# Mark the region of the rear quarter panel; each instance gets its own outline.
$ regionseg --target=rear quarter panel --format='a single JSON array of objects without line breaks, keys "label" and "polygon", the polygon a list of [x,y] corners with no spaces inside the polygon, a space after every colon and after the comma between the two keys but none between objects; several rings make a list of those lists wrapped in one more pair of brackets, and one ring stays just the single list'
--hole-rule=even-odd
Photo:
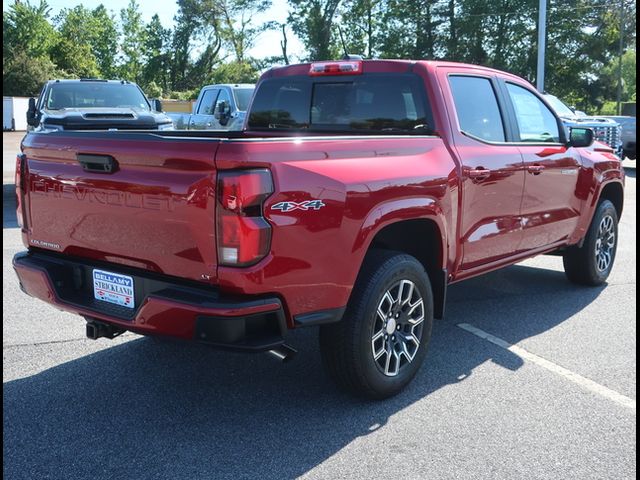
[{"label": "rear quarter panel", "polygon": [[[279,139],[250,141],[244,140],[222,142],[215,161],[218,170],[255,167],[269,167],[273,172],[275,192],[264,204],[265,215],[273,230],[270,254],[254,267],[242,269],[219,266],[218,279],[222,288],[240,293],[274,293],[283,296],[290,317],[309,312],[342,307],[346,305],[364,256],[375,234],[387,225],[405,219],[429,218],[436,222],[446,238],[454,234],[453,227],[445,219],[455,217],[457,205],[457,178],[453,162],[441,139],[434,137],[359,138],[337,137],[330,139]],[[283,212],[271,208],[279,202],[302,202],[308,200],[320,200],[326,205],[318,210],[295,210]],[[445,253],[443,263],[448,261]]]}]

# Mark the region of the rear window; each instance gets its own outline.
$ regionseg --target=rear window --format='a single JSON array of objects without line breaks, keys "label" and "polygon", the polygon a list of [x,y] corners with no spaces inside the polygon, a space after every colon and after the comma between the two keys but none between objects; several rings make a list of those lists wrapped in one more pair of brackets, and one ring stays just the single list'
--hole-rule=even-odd
[{"label": "rear window", "polygon": [[248,124],[250,129],[374,133],[427,134],[433,132],[433,124],[421,81],[416,75],[369,74],[361,77],[313,79],[302,77],[288,77],[264,81],[259,87],[254,100]]},{"label": "rear window", "polygon": [[249,102],[254,91],[254,88],[239,88],[233,90],[234,95],[236,102],[237,109],[240,111],[246,111],[248,107]]},{"label": "rear window", "polygon": [[61,82],[52,84],[49,88],[45,102],[45,108],[55,110],[67,108],[115,108],[119,107],[134,108],[149,110],[149,104],[140,90],[136,85],[118,83],[96,82]]}]

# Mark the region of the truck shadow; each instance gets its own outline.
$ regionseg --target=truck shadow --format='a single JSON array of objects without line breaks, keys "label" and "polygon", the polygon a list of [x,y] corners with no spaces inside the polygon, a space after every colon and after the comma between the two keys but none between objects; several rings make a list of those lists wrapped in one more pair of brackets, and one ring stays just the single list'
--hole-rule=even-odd
[{"label": "truck shadow", "polygon": [[32,376],[4,383],[3,413],[4,429],[4,471],[8,478],[279,478],[296,478],[324,461],[361,436],[365,436],[383,426],[391,416],[418,401],[429,401],[428,395],[445,386],[462,382],[487,360],[514,371],[524,364],[519,357],[477,338],[455,326],[459,323],[471,323],[513,343],[537,335],[558,325],[595,300],[602,289],[584,289],[571,286],[560,272],[516,266],[450,287],[447,320],[436,322],[426,363],[406,392],[385,402],[365,402],[337,392],[321,368],[315,329],[296,332],[290,342],[302,351],[293,362],[281,365],[261,355],[245,355],[221,352],[201,346],[144,338],[136,339],[60,365]]},{"label": "truck shadow", "polygon": [[15,184],[3,184],[3,228],[18,228],[16,212]]}]

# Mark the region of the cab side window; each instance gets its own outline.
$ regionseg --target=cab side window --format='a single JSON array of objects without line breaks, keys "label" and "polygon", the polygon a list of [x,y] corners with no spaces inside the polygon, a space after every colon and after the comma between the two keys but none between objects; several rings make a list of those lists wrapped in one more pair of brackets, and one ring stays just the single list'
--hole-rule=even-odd
[{"label": "cab side window", "polygon": [[466,134],[484,140],[492,142],[505,142],[505,130],[496,95],[490,80],[486,78],[480,77],[455,75],[449,78],[457,115],[461,131]]},{"label": "cab side window", "polygon": [[202,99],[198,107],[197,114],[206,115],[214,115],[214,110],[215,102],[218,95],[219,89],[209,89],[204,92]]},{"label": "cab side window", "polygon": [[231,102],[229,93],[225,90],[221,90],[216,102],[214,112],[221,113],[221,107],[223,103],[224,103],[227,108],[231,108],[230,107]]},{"label": "cab side window", "polygon": [[524,88],[511,83],[507,83],[507,88],[515,111],[519,133],[519,141],[524,142],[545,142],[560,143],[560,135],[558,125],[556,118],[546,105],[534,94],[528,90]]}]

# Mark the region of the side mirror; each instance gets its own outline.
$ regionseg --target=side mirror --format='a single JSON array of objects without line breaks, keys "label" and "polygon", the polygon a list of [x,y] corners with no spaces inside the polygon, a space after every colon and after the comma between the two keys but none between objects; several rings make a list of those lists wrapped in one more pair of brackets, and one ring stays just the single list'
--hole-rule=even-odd
[{"label": "side mirror", "polygon": [[152,102],[152,106],[154,110],[158,112],[162,112],[163,110],[163,108],[162,103],[160,99],[153,99]]},{"label": "side mirror", "polygon": [[570,135],[569,139],[568,146],[577,148],[584,147],[588,147],[592,145],[594,141],[594,133],[592,129],[588,128],[570,128]]},{"label": "side mirror", "polygon": [[38,125],[39,121],[37,117],[36,104],[36,98],[29,98],[28,103],[28,109],[26,114],[27,124],[34,127]]},{"label": "side mirror", "polygon": [[228,102],[222,100],[217,106],[216,112],[214,114],[215,118],[218,119],[221,125],[226,125],[231,117],[231,108]]}]

